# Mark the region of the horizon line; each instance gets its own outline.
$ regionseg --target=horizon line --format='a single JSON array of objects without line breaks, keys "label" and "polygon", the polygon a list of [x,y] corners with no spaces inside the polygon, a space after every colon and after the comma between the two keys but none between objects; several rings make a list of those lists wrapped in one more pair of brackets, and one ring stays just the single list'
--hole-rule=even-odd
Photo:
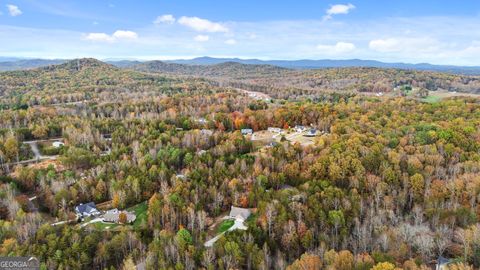
[{"label": "horizon line", "polygon": [[[480,68],[480,65],[469,65],[447,64],[435,64],[427,62],[419,62],[415,63],[411,62],[393,61],[386,61],[373,59],[351,58],[340,59],[328,58],[313,59],[313,58],[283,59],[262,58],[239,56],[212,56],[205,55],[201,56],[181,56],[175,57],[165,56],[143,57],[105,57],[85,56],[68,58],[48,57],[32,57],[10,56],[0,56],[0,62],[12,62],[26,60],[70,60],[90,58],[96,59],[100,61],[109,61],[113,62],[120,61],[137,61],[141,62],[156,61],[186,61],[204,58],[207,58],[221,60],[233,60],[248,61],[250,60],[266,62],[277,61],[288,62],[311,61],[366,61],[377,62],[381,64],[392,64],[415,65],[428,65],[444,67],[457,67],[476,68]],[[2,60],[2,58],[10,58],[13,60]]]}]

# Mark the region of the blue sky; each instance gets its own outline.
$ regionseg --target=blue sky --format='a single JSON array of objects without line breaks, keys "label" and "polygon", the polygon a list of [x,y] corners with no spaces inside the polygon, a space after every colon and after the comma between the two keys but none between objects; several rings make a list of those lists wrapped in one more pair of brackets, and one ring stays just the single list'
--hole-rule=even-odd
[{"label": "blue sky", "polygon": [[0,0],[0,56],[55,58],[95,57],[101,59],[110,58],[165,59],[189,58],[201,56],[273,59],[371,59],[390,62],[398,62],[467,65],[480,65],[480,0],[451,1],[447,0],[360,1],[300,0],[293,1],[253,0],[231,1],[209,0],[157,0],[153,1],[111,0],[56,1],[50,0]]}]

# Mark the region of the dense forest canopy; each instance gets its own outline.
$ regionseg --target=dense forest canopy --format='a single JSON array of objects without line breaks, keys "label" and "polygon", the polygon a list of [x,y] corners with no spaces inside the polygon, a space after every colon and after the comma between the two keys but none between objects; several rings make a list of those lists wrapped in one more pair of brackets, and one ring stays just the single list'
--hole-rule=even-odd
[{"label": "dense forest canopy", "polygon": [[[431,103],[407,96],[371,96],[362,92],[391,92],[399,86],[472,92],[478,91],[478,78],[437,73],[386,69],[359,68],[295,71],[269,66],[250,66],[230,63],[204,67],[166,64],[158,62],[136,66],[135,70],[118,68],[93,59],[81,59],[33,70],[0,72],[0,256],[37,256],[43,269],[132,269],[136,266],[155,269],[430,269],[440,256],[451,259],[451,270],[480,268],[480,103],[476,97],[457,97]],[[102,211],[117,209],[136,213],[136,220],[128,225],[124,215],[118,223],[106,223],[93,218],[79,219],[75,214],[75,206],[92,201]],[[250,214],[242,222],[226,220],[233,205]],[[315,130],[312,138],[296,129]],[[49,140],[63,142],[56,148]],[[218,240],[209,246],[209,241],[218,235]],[[258,137],[276,133],[265,140]]]},{"label": "dense forest canopy", "polygon": [[[388,69],[361,67],[343,68],[332,68],[308,70],[295,70],[266,65],[250,65],[231,62],[205,66],[168,63],[157,61],[152,61],[134,65],[131,69],[147,72],[151,72],[214,78],[223,82],[227,81],[232,85],[241,88],[247,88],[251,90],[264,92],[279,98],[291,98],[296,96],[327,91],[372,92],[392,92],[396,87],[408,84],[415,87],[424,88],[431,91],[444,90],[471,93],[477,93],[480,89],[480,78],[473,76],[466,76],[434,72],[400,69]],[[283,89],[279,94],[277,89]]]}]

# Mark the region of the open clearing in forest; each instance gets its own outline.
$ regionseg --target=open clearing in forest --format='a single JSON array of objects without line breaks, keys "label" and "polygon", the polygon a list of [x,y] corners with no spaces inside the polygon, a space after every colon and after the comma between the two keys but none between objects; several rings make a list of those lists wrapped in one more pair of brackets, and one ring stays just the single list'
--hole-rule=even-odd
[{"label": "open clearing in forest", "polygon": [[86,222],[81,224],[80,227],[84,227],[88,225],[91,225],[98,230],[117,230],[123,227],[132,228],[136,230],[140,228],[142,224],[145,224],[147,220],[147,212],[148,206],[146,201],[143,202],[128,208],[126,210],[130,212],[134,212],[136,216],[135,220],[132,225],[126,224],[125,225],[116,223],[106,222],[102,221],[102,218],[97,218]]},{"label": "open clearing in forest", "polygon": [[438,102],[442,100],[447,98],[460,97],[472,97],[479,98],[480,96],[480,95],[477,94],[467,93],[454,92],[444,91],[439,90],[437,91],[429,91],[429,96],[421,100],[426,102],[433,103]]},{"label": "open clearing in forest", "polygon": [[307,137],[303,135],[306,133],[295,132],[291,132],[293,133],[290,133],[285,136],[287,140],[291,142],[292,144],[299,143],[303,146],[307,146],[315,144],[314,143],[314,141],[317,136],[313,137]]},{"label": "open clearing in forest", "polygon": [[272,142],[280,142],[283,135],[286,140],[293,144],[299,143],[303,146],[308,146],[314,144],[314,142],[316,137],[308,137],[304,136],[305,132],[298,132],[290,130],[285,132],[281,134],[273,132],[267,130],[263,130],[254,133],[251,138],[255,145],[259,146],[263,146]]}]

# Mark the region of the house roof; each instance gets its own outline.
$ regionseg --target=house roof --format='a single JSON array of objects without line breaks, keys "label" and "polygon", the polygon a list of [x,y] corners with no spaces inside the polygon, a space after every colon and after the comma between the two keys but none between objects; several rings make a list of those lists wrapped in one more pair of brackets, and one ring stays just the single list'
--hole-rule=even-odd
[{"label": "house roof", "polygon": [[441,256],[437,259],[437,264],[440,265],[445,265],[450,263],[452,261],[449,259],[445,258]]},{"label": "house roof", "polygon": [[253,134],[253,129],[241,129],[241,134],[245,135],[248,134]]},{"label": "house roof", "polygon": [[136,217],[137,216],[133,213],[128,211],[120,211],[117,209],[111,209],[113,210],[108,210],[104,215],[103,217],[104,221],[115,222],[119,222],[119,219],[120,213],[124,213],[126,214],[127,222],[130,222],[128,223],[135,221]]},{"label": "house roof", "polygon": [[245,221],[251,214],[251,210],[246,208],[241,208],[232,206],[230,212],[229,216],[234,218],[238,218],[240,217],[244,219]]},{"label": "house roof", "polygon": [[200,132],[201,134],[210,136],[214,133],[213,130],[205,129],[201,129]]},{"label": "house roof", "polygon": [[65,145],[64,143],[59,141],[56,141],[52,143],[52,146],[57,147],[59,147]]},{"label": "house roof", "polygon": [[98,211],[94,202],[88,202],[90,203],[81,204],[75,207],[76,212],[82,214],[90,214],[94,212],[98,212]]}]

